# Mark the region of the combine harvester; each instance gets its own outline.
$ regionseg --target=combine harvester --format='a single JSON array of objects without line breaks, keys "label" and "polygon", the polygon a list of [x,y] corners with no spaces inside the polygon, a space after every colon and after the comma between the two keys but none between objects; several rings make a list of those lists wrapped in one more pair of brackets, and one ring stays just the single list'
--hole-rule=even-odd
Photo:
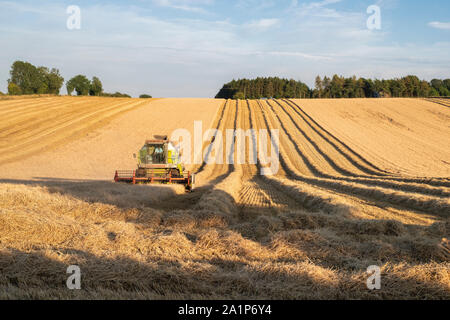
[{"label": "combine harvester", "polygon": [[134,154],[138,161],[138,166],[137,170],[117,170],[114,178],[115,182],[121,182],[135,184],[151,184],[155,183],[166,184],[183,184],[187,192],[193,191],[195,180],[195,175],[185,171],[185,169],[180,159],[181,155],[173,143],[168,140],[167,136],[155,136],[153,140],[148,140],[140,151],[138,157]]}]

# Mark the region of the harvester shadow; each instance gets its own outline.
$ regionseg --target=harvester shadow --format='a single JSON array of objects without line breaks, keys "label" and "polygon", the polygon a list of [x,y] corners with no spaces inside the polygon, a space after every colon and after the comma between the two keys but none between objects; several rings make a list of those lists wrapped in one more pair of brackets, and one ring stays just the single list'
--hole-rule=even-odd
[{"label": "harvester shadow", "polygon": [[[293,272],[289,265],[278,263],[272,268],[258,267],[258,261],[250,262],[241,262],[231,257],[224,257],[196,260],[188,266],[173,259],[159,259],[145,263],[129,257],[107,258],[76,249],[55,247],[51,250],[61,255],[53,258],[48,257],[48,250],[39,249],[29,252],[14,249],[0,250],[0,269],[2,273],[0,279],[0,298],[19,299],[182,299],[286,299],[290,300],[301,299],[425,299],[433,298],[448,299],[448,291],[442,286],[424,282],[418,282],[413,278],[405,278],[392,274],[382,274],[382,290],[369,291],[366,286],[365,270],[358,270],[362,276],[356,278],[351,274],[336,272],[331,276],[324,275],[321,269],[307,262],[303,267]],[[66,285],[70,274],[66,273],[69,265],[77,265],[81,272],[81,290],[69,290]]]},{"label": "harvester shadow", "polygon": [[181,194],[175,194],[164,199],[158,203],[156,209],[161,210],[168,212],[175,210],[189,210],[195,207],[199,202],[204,195],[212,190],[214,186],[218,184],[227,178],[234,170],[233,166],[229,166],[227,172],[211,180],[208,180],[207,184],[200,187],[195,188],[193,192]]},{"label": "harvester shadow", "polygon": [[[305,208],[291,208],[292,200],[287,197],[278,198],[277,202],[281,207],[250,205],[238,204],[230,194],[222,190],[215,189],[202,198],[201,205],[194,210],[181,210],[163,215],[161,222],[163,227],[177,230],[192,229],[193,224],[198,229],[211,227],[224,232],[231,232],[271,250],[274,238],[278,235],[290,237],[289,233],[293,231],[296,239],[295,231],[303,234],[307,240],[313,235],[320,236],[323,231],[328,236],[319,243],[317,250],[307,250],[312,247],[308,240],[287,245],[298,248],[305,252],[322,267],[331,269],[348,268],[354,268],[352,261],[369,259],[383,263],[388,261],[398,263],[407,263],[413,265],[432,262],[445,262],[449,257],[441,245],[441,240],[448,232],[448,223],[440,221],[429,226],[410,224],[406,224],[396,220],[373,219],[369,220],[350,217],[342,212],[324,213],[320,211],[311,211]],[[270,195],[271,191],[267,184],[255,177],[252,181],[257,184],[257,189]],[[336,236],[344,238],[343,243],[335,243]],[[348,251],[341,249],[347,245],[351,246]],[[414,235],[423,235],[426,239],[419,237]]]},{"label": "harvester shadow", "polygon": [[134,208],[151,207],[158,203],[164,199],[177,195],[174,189],[164,185],[132,185],[115,183],[111,181],[93,180],[78,180],[38,177],[33,180],[1,179],[0,183],[41,187],[45,188],[51,193],[55,193],[72,197],[79,200],[91,203],[99,203],[116,206],[120,208]]},{"label": "harvester shadow", "polygon": [[191,193],[186,193],[181,190],[183,186],[179,185],[178,193],[168,185],[157,184],[147,185],[133,185],[116,183],[112,181],[98,180],[65,179],[59,178],[39,177],[35,177],[31,180],[11,179],[0,179],[0,183],[31,186],[44,187],[51,193],[55,193],[72,197],[79,200],[91,203],[99,203],[116,206],[119,208],[140,208],[149,207],[165,211],[188,209],[196,205],[202,196],[213,188],[213,186],[223,181],[233,170],[230,166],[227,172],[213,179],[206,185],[196,189]]},{"label": "harvester shadow", "polygon": [[[126,257],[107,258],[98,256],[82,250],[69,248],[55,248],[51,250],[59,255],[55,258],[50,258],[44,254],[44,250],[38,250],[31,252],[25,252],[14,249],[5,250],[0,252],[0,269],[2,273],[0,279],[0,288],[6,290],[1,290],[8,298],[8,293],[12,294],[12,298],[18,298],[31,297],[37,299],[44,299],[59,298],[64,299],[71,298],[75,299],[86,298],[102,299],[109,296],[113,299],[125,298],[134,299],[139,298],[144,299],[161,298],[183,292],[183,283],[188,287],[194,285],[195,280],[183,270],[178,262],[162,260],[151,263],[145,263]],[[81,275],[81,290],[69,290],[65,284],[68,278],[67,269],[71,264],[80,267]]]},{"label": "harvester shadow", "polygon": [[[365,269],[359,266],[351,270],[342,265],[343,259],[352,258],[352,251],[344,256],[332,254],[334,246],[318,246],[316,251],[306,239],[299,242],[284,242],[286,246],[297,248],[307,253],[308,260],[312,267],[298,268],[299,264],[305,262],[304,258],[274,258],[267,261],[265,257],[259,257],[244,247],[236,252],[223,253],[222,241],[234,241],[226,235],[232,232],[238,237],[250,240],[264,248],[271,250],[270,240],[276,233],[293,231],[314,233],[319,227],[298,226],[291,229],[284,226],[279,230],[263,230],[267,237],[257,238],[241,229],[242,224],[249,221],[240,217],[240,209],[232,196],[223,190],[214,190],[207,186],[199,191],[198,196],[208,200],[197,210],[175,210],[177,205],[170,207],[156,227],[170,231],[183,233],[192,244],[192,253],[173,258],[125,257],[106,258],[75,248],[61,248],[50,245],[50,250],[61,256],[62,263],[58,257],[51,258],[38,247],[34,252],[28,253],[13,249],[0,251],[0,287],[7,288],[3,292],[29,297],[35,295],[42,298],[60,297],[64,298],[105,297],[132,299],[136,298],[221,299],[246,298],[255,299],[342,299],[355,298],[359,299],[404,298],[445,298],[446,289],[435,284],[418,281],[415,277],[405,278],[388,273],[382,285],[390,290],[370,292],[365,285],[366,278],[356,279],[350,275],[355,272],[365,273]],[[85,201],[95,201],[120,206],[136,208],[145,207],[159,208],[158,200],[145,200],[150,189],[168,189],[162,186],[126,186],[104,181],[89,181],[42,178],[36,181],[0,180],[0,183],[27,184],[47,187],[50,192],[66,194]],[[65,282],[68,276],[66,270],[69,264],[79,265],[83,273],[82,291],[76,294],[66,289]],[[195,253],[204,244],[197,243],[200,235],[209,230],[216,230],[223,235],[213,239],[208,250],[212,253],[209,257]],[[416,259],[406,257],[402,260],[412,266],[434,260],[426,256]],[[336,279],[325,279],[321,274],[324,268],[335,271]],[[163,194],[169,198],[188,199],[192,194],[176,195],[173,191]],[[274,214],[263,207],[253,206],[252,210],[259,211],[259,216]],[[362,260],[355,256],[355,260],[362,261],[372,257],[376,261],[377,252],[367,252],[367,256]],[[180,209],[186,209],[186,204],[179,200]],[[191,254],[198,256],[186,264]],[[385,256],[391,260],[394,253]],[[219,177],[222,181],[229,173]],[[115,192],[112,198],[104,197]],[[114,241],[116,237],[110,237],[110,241]],[[134,195],[137,202],[132,201]],[[130,221],[137,224],[142,222]],[[421,227],[425,230],[430,227]]]}]

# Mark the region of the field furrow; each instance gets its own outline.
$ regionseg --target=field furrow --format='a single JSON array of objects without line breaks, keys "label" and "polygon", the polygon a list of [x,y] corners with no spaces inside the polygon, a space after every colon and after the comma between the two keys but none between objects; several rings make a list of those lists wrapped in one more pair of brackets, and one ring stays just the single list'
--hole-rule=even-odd
[{"label": "field furrow", "polygon": [[[66,289],[53,284],[60,283],[67,263],[80,265],[85,275],[80,297],[106,298],[257,299],[303,299],[450,298],[449,250],[450,216],[450,153],[445,149],[450,112],[439,103],[416,99],[278,100],[161,99],[152,100],[64,97],[0,100],[0,177],[0,267],[4,276],[0,280],[0,289],[7,288],[0,296],[70,298]],[[155,135],[169,135],[177,129],[186,129],[194,140],[194,120],[203,122],[201,163],[186,163],[187,170],[197,175],[194,192],[186,193],[181,185],[127,185],[112,182],[115,169],[136,169],[134,156],[144,141]],[[279,152],[279,171],[272,175],[261,175],[272,163],[266,163],[261,148],[260,130],[268,131],[270,140],[276,136],[275,128],[279,134],[279,144],[267,146],[268,154],[276,147]],[[367,291],[367,266],[378,264],[383,273],[382,291]],[[246,134],[241,141],[236,134],[227,140],[227,129]],[[205,135],[207,129],[213,129],[216,135]],[[21,272],[33,268],[34,273]]]},{"label": "field furrow", "polygon": [[[375,187],[367,186],[365,180],[346,182],[346,178],[324,174],[321,170],[317,169],[303,152],[298,147],[294,138],[294,133],[288,131],[287,126],[280,122],[281,118],[276,114],[276,110],[267,102],[268,108],[265,110],[272,110],[272,119],[278,119],[278,124],[283,128],[284,132],[289,139],[282,140],[280,145],[285,146],[283,150],[297,150],[297,155],[290,152],[282,153],[285,157],[282,161],[289,171],[291,178],[322,188],[329,189],[340,194],[361,197],[370,201],[376,202],[380,202],[418,211],[446,216],[450,210],[450,203],[448,198],[444,198],[427,195],[406,192],[406,190],[400,191],[385,187]],[[297,167],[298,162],[295,158],[302,158],[309,166],[316,177],[306,175],[301,171],[302,167]],[[287,158],[292,165],[288,165]],[[447,190],[441,190],[441,192],[447,192]]]},{"label": "field furrow", "polygon": [[[210,165],[204,160],[201,166],[194,170],[201,181],[217,183],[222,181],[228,177],[233,170],[233,166],[226,166],[225,160],[228,152],[224,146],[221,154],[215,155],[215,149],[220,142],[213,137],[204,146],[204,157],[208,159],[208,161],[213,161],[215,156],[222,159],[221,163]],[[224,105],[218,121],[217,130],[224,133],[228,129],[234,129],[236,125],[238,114],[238,105],[236,101],[228,100]]]},{"label": "field furrow", "polygon": [[[426,195],[433,195],[447,197],[450,195],[450,190],[446,187],[438,187],[428,186],[426,182],[413,180],[412,184],[401,182],[401,178],[386,177],[357,176],[359,177],[348,177],[333,175],[323,175],[324,177],[367,185],[383,187],[400,191],[419,193]],[[326,145],[326,142],[330,142],[322,135],[318,135],[324,139],[321,141],[318,136],[315,137],[316,143],[310,138],[306,138],[314,147],[330,164],[332,166],[345,175],[354,175],[348,170],[355,170],[351,168],[353,164],[355,167],[362,168],[353,159],[345,166],[351,169],[347,170],[342,168],[334,163],[331,159],[339,159],[338,155],[334,153],[325,152],[319,149],[318,145]],[[304,136],[307,137],[306,133],[301,128],[298,124],[294,124],[296,129]],[[306,119],[302,117],[303,120],[302,127],[306,127],[308,123]],[[287,113],[285,108],[283,108],[281,104],[277,102],[281,107],[283,112]],[[395,181],[391,181],[388,179],[398,179],[399,182]],[[290,117],[291,121],[294,123],[293,117]],[[313,134],[310,130],[308,134]],[[338,150],[336,146],[335,150]]]},{"label": "field furrow", "polygon": [[[298,118],[294,118],[293,114],[281,103],[275,100],[274,101],[279,108],[272,107],[273,110],[277,110],[277,113],[284,113],[289,119],[291,125],[287,125],[286,127],[295,128],[299,132],[306,143],[312,146],[313,150],[334,169],[334,172],[330,172],[329,174],[334,175],[339,174],[345,176],[363,176],[364,172],[351,163],[345,161],[340,153],[332,152],[336,150],[325,148],[327,141],[320,136],[317,137],[315,132],[308,127],[305,121],[302,122],[298,121]],[[285,124],[286,120],[284,120]]]},{"label": "field furrow", "polygon": [[[14,140],[22,142],[28,138],[42,132],[59,126],[71,120],[77,120],[90,115],[94,115],[111,108],[119,108],[121,105],[113,105],[109,104],[99,105],[94,110],[91,105],[80,102],[81,106],[82,107],[76,108],[73,104],[65,105],[60,104],[55,107],[55,111],[45,112],[48,110],[37,111],[36,113],[40,115],[34,117],[27,114],[19,119],[5,119],[5,124],[14,123],[10,125],[5,125],[0,132],[0,137],[3,139],[14,138]],[[126,101],[123,105],[129,105]]]},{"label": "field furrow", "polygon": [[21,137],[20,141],[11,146],[0,149],[0,164],[5,163],[37,153],[42,150],[55,147],[69,139],[89,130],[99,124],[105,122],[122,113],[145,104],[139,101],[132,103],[123,103],[119,105],[114,105],[105,107],[93,112],[89,112],[78,116],[74,115],[62,116],[51,126],[47,126],[36,130],[30,130],[30,134],[27,134],[25,138]]},{"label": "field furrow", "polygon": [[328,144],[349,161],[351,164],[367,174],[372,175],[385,175],[389,173],[385,171],[372,164],[359,154],[357,153],[346,144],[337,138],[325,129],[301,109],[301,107],[293,101],[284,99],[286,100],[283,100],[302,120],[304,124],[313,130],[316,134],[322,138],[322,143]]},{"label": "field furrow", "polygon": [[430,98],[425,100],[430,101],[432,101],[431,102],[439,104],[446,107],[450,107],[450,99],[446,98]]}]

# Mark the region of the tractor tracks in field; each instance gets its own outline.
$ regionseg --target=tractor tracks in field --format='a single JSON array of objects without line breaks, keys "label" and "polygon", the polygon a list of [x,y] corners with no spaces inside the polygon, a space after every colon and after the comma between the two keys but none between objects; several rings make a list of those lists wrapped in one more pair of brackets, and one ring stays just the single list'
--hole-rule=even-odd
[{"label": "tractor tracks in field", "polygon": [[[249,136],[246,146],[245,153],[246,164],[241,165],[243,169],[242,188],[239,193],[239,198],[238,203],[240,210],[241,217],[245,219],[247,214],[253,215],[257,214],[261,214],[265,211],[276,213],[280,211],[298,209],[299,205],[295,199],[273,187],[270,183],[260,176],[260,171],[262,167],[260,161],[258,154],[254,165],[250,163],[250,146],[257,146],[257,138],[254,136]],[[242,116],[241,127],[238,127],[246,131],[249,129],[269,129],[264,124],[256,113],[249,100],[245,100]]]},{"label": "tractor tracks in field", "polygon": [[[289,99],[283,99],[283,101],[289,105],[303,120],[305,124],[312,128],[316,127],[316,132],[337,150],[345,157],[351,157],[351,153],[354,155],[373,169],[379,172],[383,181],[389,180],[402,182],[406,182],[430,185],[431,186],[439,186],[450,187],[450,183],[449,179],[435,178],[432,179],[428,178],[412,177],[410,178],[393,174],[376,166],[355,151],[343,141],[332,134],[318,123],[299,106],[299,104]],[[370,171],[366,171],[366,172],[370,178],[378,178],[373,176]],[[360,167],[360,164],[356,163],[349,159],[353,165]],[[343,148],[339,148],[339,143]],[[321,129],[322,133],[319,133]],[[334,144],[332,140],[335,140]]]},{"label": "tractor tracks in field", "polygon": [[441,105],[448,108],[450,107],[450,99],[446,98],[427,98],[424,100],[431,102]]},{"label": "tractor tracks in field", "polygon": [[[187,211],[203,209],[205,203],[218,197],[213,194],[218,193],[217,186],[223,184],[232,174],[235,169],[233,165],[228,166],[225,164],[208,164],[204,157],[201,165],[194,166],[192,170],[197,176],[196,180],[199,185],[195,188],[194,192],[182,195],[178,195],[165,200],[158,205],[158,208],[167,211],[180,210]],[[223,132],[227,129],[234,129],[237,123],[239,108],[238,102],[231,100],[227,100],[222,105],[211,129],[214,129]],[[216,139],[213,137],[202,145],[202,150],[206,151],[207,158],[212,155],[215,147]],[[224,154],[226,157],[226,150],[222,150]]]},{"label": "tractor tracks in field", "polygon": [[[232,100],[227,100],[224,104],[216,125],[214,128],[220,132],[224,132],[228,129],[234,129],[237,123],[239,108],[238,103]],[[205,180],[211,181],[213,183],[219,183],[229,175],[233,170],[232,166],[228,167],[224,164],[220,163],[221,164],[208,165],[204,158],[201,165],[193,171],[198,175],[203,175]],[[214,147],[215,149],[216,138],[212,137],[210,141],[204,143],[203,150],[206,150],[206,158],[209,158],[213,152]],[[226,150],[222,151],[226,153],[218,156],[227,156]]]},{"label": "tractor tracks in field", "polygon": [[[303,124],[307,126],[327,144],[342,156],[355,167],[366,174],[380,176],[384,176],[390,174],[390,173],[376,166],[357,153],[345,143],[333,135],[319,124],[293,101],[289,100],[283,100],[301,119]],[[275,102],[282,106],[276,99]]]},{"label": "tractor tracks in field", "polygon": [[[178,201],[179,207],[170,206],[170,209],[199,210],[219,210],[222,214],[237,215],[245,220],[252,216],[268,212],[276,213],[281,210],[293,210],[301,207],[296,200],[273,186],[265,179],[258,174],[261,168],[259,158],[256,164],[235,164],[235,155],[239,152],[235,136],[230,145],[224,147],[225,157],[233,158],[232,164],[222,164],[208,165],[205,161],[196,171],[207,182],[192,194],[180,196],[183,201]],[[248,101],[228,100],[225,104],[216,123],[215,129],[220,130],[225,135],[225,129],[241,129],[245,131],[249,129],[267,129],[268,127],[261,123],[259,117]],[[205,143],[204,148],[208,148],[206,153],[210,154],[213,147],[214,139],[209,142],[209,148]],[[248,162],[250,150],[247,143],[245,149],[245,158]],[[187,207],[185,199],[196,199],[189,202]]]},{"label": "tractor tracks in field", "polygon": [[60,103],[60,99],[64,99],[60,96],[56,101],[54,96],[49,98],[38,98],[30,99],[22,100],[24,99],[8,100],[0,100],[0,114],[2,115],[16,112],[17,111],[25,110],[29,108],[33,108],[36,106],[40,106],[44,105],[51,104],[51,105]]},{"label": "tractor tracks in field", "polygon": [[[228,107],[229,99],[222,104],[221,109],[217,118],[217,119],[213,122],[217,124],[213,126],[214,129],[219,130],[222,128],[222,123],[224,122],[225,114],[225,113],[228,109],[227,105]],[[205,150],[207,146],[208,148],[207,152],[208,154],[212,152],[213,145],[212,145],[215,139],[214,138],[209,141],[204,143],[201,150]],[[197,175],[204,171],[207,165],[203,158],[202,164],[201,165],[194,168],[193,171]]]},{"label": "tractor tracks in field", "polygon": [[[354,165],[369,174],[384,175],[389,173],[370,162],[361,155],[355,151],[347,144],[324,128],[318,123],[309,115],[296,103],[292,100],[286,99],[281,100],[285,102],[303,119],[305,124],[306,124],[319,135],[329,144],[350,161]],[[293,108],[296,107],[297,109]]]},{"label": "tractor tracks in field", "polygon": [[[34,110],[29,112],[25,112],[16,117],[5,117],[4,119],[5,123],[10,123],[9,126],[2,127],[0,133],[0,137],[7,140],[10,136],[20,141],[25,141],[29,138],[44,130],[54,128],[70,120],[75,119],[80,115],[84,115],[93,110],[92,106],[86,105],[82,102],[78,102],[73,104],[57,104],[52,107],[46,107],[41,110]],[[77,104],[82,106],[77,108]]]},{"label": "tractor tracks in field", "polygon": [[[264,108],[263,103],[259,102],[264,114],[269,116],[269,122],[271,122],[271,127],[280,127],[286,139],[281,138],[281,162],[282,166],[288,173],[290,179],[304,182],[310,185],[341,194],[359,198],[385,207],[391,205],[418,211],[440,215],[444,215],[450,211],[450,205],[446,197],[449,191],[445,187],[435,188],[427,185],[423,187],[416,184],[412,185],[389,183],[382,182],[381,177],[377,177],[357,178],[360,180],[351,180],[355,178],[332,175],[323,172],[312,163],[311,156],[299,148],[295,138],[296,132],[293,131],[293,126],[289,126],[281,120],[276,109],[267,102]],[[311,172],[304,172],[305,165]],[[375,184],[383,185],[383,187],[376,187],[372,185]],[[385,186],[396,187],[396,189],[392,189]],[[295,154],[292,150],[296,150]],[[432,197],[429,193],[433,193]]]},{"label": "tractor tracks in field", "polygon": [[[74,100],[68,101],[61,101],[58,108],[53,110],[54,106],[49,109],[44,111],[44,115],[47,114],[43,120],[33,121],[33,117],[29,119],[30,114],[24,113],[25,120],[21,121],[17,129],[7,125],[0,129],[0,138],[8,142],[8,146],[0,148],[0,164],[3,164],[38,153],[43,150],[53,149],[64,143],[104,125],[108,123],[114,118],[123,113],[147,104],[148,102],[144,101],[130,100],[111,100],[107,99],[99,100],[99,104],[92,104],[92,101],[80,99],[82,101]],[[18,130],[23,133],[14,135],[14,141],[9,141],[9,136]],[[64,109],[62,116],[56,111]],[[66,107],[74,105],[78,105],[75,109]]]},{"label": "tractor tracks in field", "polygon": [[[209,180],[208,185],[210,186],[201,196],[193,209],[208,212],[219,212],[226,215],[230,218],[236,213],[237,209],[236,203],[241,186],[242,174],[242,167],[235,165],[233,161],[231,164],[223,163],[209,165],[213,173],[208,176]],[[222,135],[228,129],[236,129],[240,123],[240,116],[243,111],[241,106],[239,100],[234,101],[228,100],[229,111],[221,131]],[[236,137],[234,136],[229,146],[227,142],[219,155],[223,157],[220,162],[226,161],[236,154]],[[215,149],[214,154],[218,151],[216,143],[223,142],[213,138],[211,141],[212,148]],[[207,167],[202,173],[208,171]],[[206,155],[211,156],[210,151]],[[217,176],[218,173],[223,175]],[[206,162],[207,158],[203,160]]]},{"label": "tractor tracks in field", "polygon": [[[350,208],[345,201],[341,201],[342,197],[333,196],[328,192],[306,182],[294,181],[290,178],[290,168],[292,165],[289,159],[297,160],[297,157],[290,157],[286,158],[286,153],[284,150],[283,136],[280,134],[280,162],[281,166],[280,170],[276,176],[260,176],[257,178],[264,182],[268,189],[273,190],[282,195],[289,198],[289,204],[286,209],[289,211],[304,210],[312,212],[322,212],[346,215],[350,214]],[[259,127],[268,129],[279,128],[269,116],[268,112],[260,101],[256,101],[256,105],[254,111],[257,121]]]},{"label": "tractor tracks in field", "polygon": [[[322,171],[319,171],[316,167],[316,175],[326,178],[381,187],[385,187],[399,191],[418,193],[425,195],[429,195],[441,197],[446,197],[450,196],[450,190],[443,188],[437,188],[433,186],[433,181],[429,186],[428,182],[421,179],[407,179],[410,181],[402,181],[402,178],[385,175],[384,176],[374,175],[362,175],[351,172],[356,169],[351,166],[359,167],[352,159],[347,163],[343,163],[347,168],[342,168],[335,162],[337,158],[336,154],[327,155],[324,147],[323,151],[319,146],[325,144],[325,142],[319,138],[323,138],[326,142],[330,142],[323,135],[319,135],[313,138],[306,137],[307,141],[314,145],[314,147],[320,155],[324,155],[327,162],[330,162],[330,166],[337,169],[341,174],[340,176],[327,174]],[[294,123],[295,120],[291,117],[291,121],[293,122],[297,129],[302,130],[300,126],[310,125],[306,119],[302,117],[304,123]],[[434,184],[442,184],[441,187],[446,187],[445,183],[434,181]],[[285,109],[279,104],[283,108],[283,112],[287,113]],[[334,150],[338,150],[334,144]],[[341,149],[340,153],[345,153]],[[306,134],[302,131],[302,135]]]},{"label": "tractor tracks in field", "polygon": [[[247,169],[247,175],[244,175],[243,186],[239,203],[242,216],[248,214],[255,215],[255,213],[259,215],[264,214],[265,211],[270,214],[278,214],[281,212],[292,212],[300,210],[317,211],[326,210],[330,212],[340,211],[342,208],[339,204],[332,201],[326,196],[315,188],[308,187],[308,190],[294,190],[289,186],[283,183],[279,183],[275,177],[263,176],[259,174],[262,167],[259,157],[256,165],[244,165]],[[247,105],[249,110],[249,126],[243,129],[251,128],[258,129],[266,129],[271,136],[270,129],[274,128],[268,121],[259,101],[247,101]],[[287,177],[286,171],[282,168],[278,173],[277,177]]]},{"label": "tractor tracks in field", "polygon": [[[214,127],[224,133],[226,129],[241,129],[245,131],[249,129],[280,129],[280,172],[274,177],[260,175],[261,164],[258,156],[256,164],[231,165],[223,164],[207,165],[205,161],[196,171],[207,182],[197,192],[196,196],[186,196],[195,199],[187,206],[191,209],[211,210],[215,206],[228,213],[237,211],[242,218],[263,214],[276,214],[283,211],[305,210],[311,212],[322,212],[350,217],[362,217],[372,219],[400,219],[409,223],[422,223],[447,215],[450,210],[448,198],[450,194],[446,180],[433,180],[393,175],[371,163],[341,140],[330,133],[302,110],[296,110],[297,105],[289,101],[263,101],[257,100],[235,101],[229,100],[224,103]],[[246,143],[245,157],[248,163],[250,156],[249,143]],[[210,140],[208,153],[212,152],[214,140]],[[236,147],[236,138],[231,147],[234,151]],[[225,150],[227,157],[231,150]],[[248,137],[248,142],[254,137]]]},{"label": "tractor tracks in field", "polygon": [[30,98],[30,103],[23,103],[23,100],[18,100],[19,103],[17,105],[3,105],[0,101],[0,117],[11,122],[16,119],[29,117],[33,115],[37,115],[41,116],[41,114],[52,110],[55,111],[62,108],[62,107],[69,106],[73,109],[73,106],[75,106],[86,103],[83,98],[76,98],[70,99],[59,97],[60,98],[34,100],[34,104]]}]

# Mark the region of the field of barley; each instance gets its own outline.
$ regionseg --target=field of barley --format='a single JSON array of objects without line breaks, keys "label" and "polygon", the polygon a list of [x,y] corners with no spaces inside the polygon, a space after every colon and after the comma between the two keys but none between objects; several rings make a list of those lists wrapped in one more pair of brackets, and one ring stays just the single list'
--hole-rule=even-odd
[{"label": "field of barley", "polygon": [[[440,101],[419,99],[261,100],[166,99],[150,100],[105,98],[44,97],[0,101],[0,277],[0,299],[77,299],[81,298],[122,299],[450,299],[450,109]],[[195,120],[223,132],[227,129],[279,129],[280,171],[274,176],[262,176],[263,161],[242,165],[190,165],[198,180],[196,192],[186,194],[181,186],[138,186],[115,184],[112,180],[115,169],[133,169],[136,165],[132,156],[153,134],[169,134],[180,127],[192,131]],[[68,265],[79,265],[82,273],[82,289],[73,291],[66,288]],[[381,267],[381,289],[372,291],[366,287],[367,269],[371,264]],[[204,150],[214,150],[215,140],[204,142]],[[251,152],[247,143],[245,152],[247,159]],[[230,146],[237,152],[240,146],[235,143]],[[225,157],[231,151],[224,148]]]}]

